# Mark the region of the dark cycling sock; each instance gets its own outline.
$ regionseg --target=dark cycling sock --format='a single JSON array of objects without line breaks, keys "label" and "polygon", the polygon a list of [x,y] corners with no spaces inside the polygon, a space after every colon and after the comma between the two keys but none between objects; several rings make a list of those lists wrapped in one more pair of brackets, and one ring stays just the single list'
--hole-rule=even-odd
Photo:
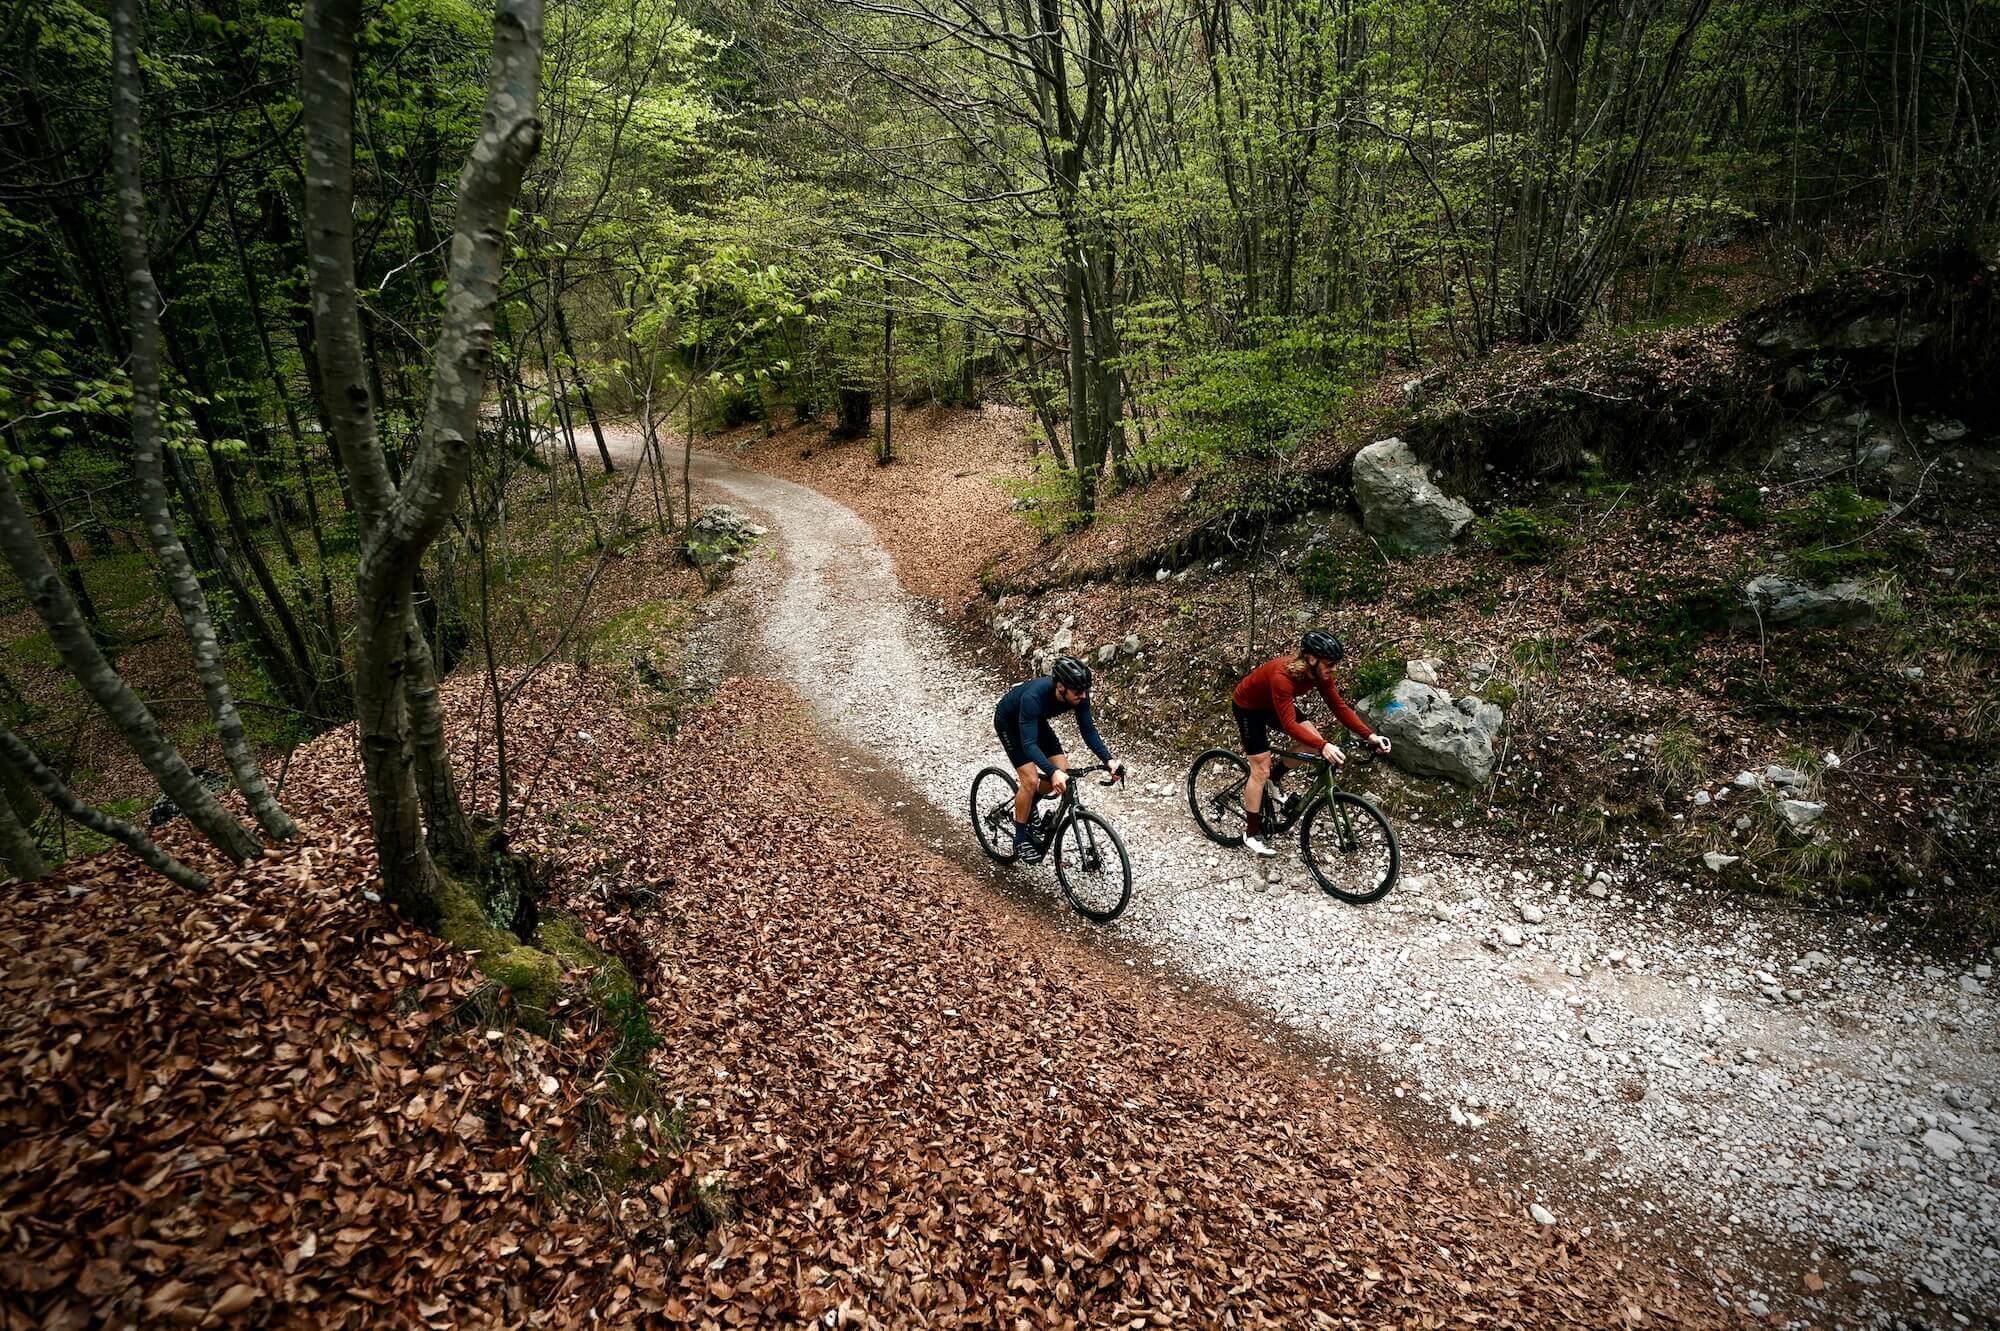
[{"label": "dark cycling sock", "polygon": [[1024,842],[1030,839],[1031,831],[1029,824],[1017,821],[1013,825],[1013,833],[1016,844]]},{"label": "dark cycling sock", "polygon": [[1259,811],[1247,811],[1248,835],[1254,837],[1262,837],[1262,814],[1260,809]]}]

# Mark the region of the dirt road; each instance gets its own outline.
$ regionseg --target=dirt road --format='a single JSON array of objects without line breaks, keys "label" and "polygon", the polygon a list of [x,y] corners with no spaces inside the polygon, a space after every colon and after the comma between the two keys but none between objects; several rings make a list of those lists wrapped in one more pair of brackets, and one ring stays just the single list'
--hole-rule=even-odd
[{"label": "dirt road", "polygon": [[[1568,1225],[1603,1224],[1707,1267],[1722,1296],[1751,1311],[1919,1310],[1921,1318],[1987,1317],[2000,1292],[2000,1174],[1989,1148],[2000,1054],[1990,985],[1890,952],[1858,926],[1834,926],[1624,894],[1588,895],[1559,851],[1543,876],[1506,875],[1411,849],[1405,885],[1375,909],[1351,909],[1314,891],[1292,855],[1281,856],[1268,885],[1194,831],[1178,785],[1189,755],[1157,752],[1130,736],[1108,738],[1140,770],[1134,788],[1094,798],[1133,849],[1135,901],[1105,942],[1167,984],[1208,987],[1264,1013],[1452,1158],[1514,1186]],[[963,810],[973,772],[997,758],[990,709],[1008,683],[955,649],[949,634],[902,593],[893,564],[860,517],[812,490],[698,454],[696,480],[774,529],[743,581],[761,623],[761,673],[783,676],[812,701],[815,724],[905,822],[937,840],[971,844]],[[1047,869],[1009,871],[1007,890],[1041,895],[1070,930]]]}]

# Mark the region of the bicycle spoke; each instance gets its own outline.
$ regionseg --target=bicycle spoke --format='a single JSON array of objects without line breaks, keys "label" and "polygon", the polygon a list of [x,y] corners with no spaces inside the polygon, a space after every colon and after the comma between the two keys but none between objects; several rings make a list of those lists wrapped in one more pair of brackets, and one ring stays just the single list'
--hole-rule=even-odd
[{"label": "bicycle spoke", "polygon": [[1392,888],[1400,868],[1400,853],[1393,831],[1377,809],[1358,797],[1340,793],[1308,812],[1301,836],[1302,855],[1324,891],[1355,904],[1366,904],[1378,899]]},{"label": "bicycle spoke", "polygon": [[1186,782],[1191,811],[1204,834],[1219,844],[1234,845],[1240,841],[1245,824],[1242,794],[1249,777],[1248,764],[1239,755],[1219,749],[1203,753],[1191,768]]},{"label": "bicycle spoke", "polygon": [[1084,916],[1102,922],[1114,918],[1123,910],[1130,893],[1130,868],[1122,849],[1110,827],[1094,814],[1083,813],[1065,823],[1059,835],[1055,856],[1057,875],[1072,905]]}]

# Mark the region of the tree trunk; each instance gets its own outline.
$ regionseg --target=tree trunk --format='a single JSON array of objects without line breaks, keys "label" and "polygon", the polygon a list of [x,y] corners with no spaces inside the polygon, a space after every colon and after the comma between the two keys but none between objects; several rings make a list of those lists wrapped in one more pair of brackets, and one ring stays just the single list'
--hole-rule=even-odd
[{"label": "tree trunk", "polygon": [[408,702],[411,753],[414,763],[417,790],[427,826],[427,845],[432,855],[455,872],[470,872],[476,860],[476,842],[455,782],[455,775],[444,736],[443,716],[433,659],[414,616],[408,623],[405,686]]},{"label": "tree trunk", "polygon": [[598,415],[589,391],[586,376],[578,359],[570,336],[558,293],[551,300],[556,328],[561,349],[575,371],[579,399],[592,432],[604,471],[609,474],[615,471]]},{"label": "tree trunk", "polygon": [[142,861],[175,882],[195,890],[207,889],[210,880],[163,852],[137,827],[91,808],[77,799],[31,748],[9,729],[0,726],[0,759],[18,767],[59,812],[84,826],[126,846]]},{"label": "tree trunk", "polygon": [[251,590],[228,557],[227,552],[206,511],[201,493],[188,478],[187,470],[178,455],[168,450],[163,459],[182,503],[183,513],[191,520],[193,528],[194,559],[225,583],[230,593],[232,623],[238,640],[247,640],[273,686],[300,712],[312,716],[311,693],[295,662],[285,654]]},{"label": "tree trunk", "polygon": [[[14,800],[0,798],[0,857],[13,877],[24,882],[38,879],[46,875],[48,867],[32,834],[32,816],[18,814]],[[9,787],[25,783],[25,779],[4,753],[0,753],[0,767],[4,772]]]},{"label": "tree trunk", "polygon": [[0,467],[0,549],[50,633],[52,641],[68,669],[108,717],[164,791],[210,841],[238,864],[261,853],[257,839],[230,815],[191,770],[150,711],[107,660],[89,632],[61,580],[43,552],[9,475]]},{"label": "tree trunk", "polygon": [[884,419],[882,435],[876,456],[877,465],[885,465],[894,461],[892,427],[894,388],[893,359],[894,335],[894,310],[885,306],[884,315],[882,395]]},{"label": "tree trunk", "polygon": [[91,633],[101,645],[109,642],[107,631],[82,575],[81,565],[71,544],[54,496],[33,469],[23,473],[43,528],[57,555],[60,571]]},{"label": "tree trunk", "polygon": [[837,391],[837,421],[833,436],[844,441],[863,437],[869,432],[872,418],[872,403],[869,388],[842,385]]},{"label": "tree trunk", "polygon": [[308,153],[307,208],[313,301],[321,371],[339,449],[353,487],[363,537],[354,620],[356,708],[366,787],[385,897],[418,922],[480,946],[482,966],[495,975],[525,966],[532,974],[504,979],[511,991],[552,979],[554,960],[498,935],[480,917],[477,890],[446,890],[434,867],[423,834],[416,755],[426,749],[447,768],[425,681],[413,678],[412,579],[424,550],[447,524],[468,479],[492,344],[508,217],[542,133],[536,107],[541,67],[541,0],[497,0],[483,128],[461,172],[442,327],[418,445],[400,485],[392,482],[379,442],[368,386],[354,264],[354,67],[360,0],[308,0],[304,19],[303,118]]},{"label": "tree trunk", "polygon": [[146,208],[141,161],[142,105],[137,54],[139,0],[117,0],[113,7],[114,83],[113,151],[119,201],[119,230],[131,330],[132,436],[141,512],[168,588],[189,638],[200,686],[214,720],[227,763],[254,817],[267,835],[280,840],[296,837],[299,829],[272,796],[250,747],[227,682],[225,666],[205,598],[171,516],[161,458],[164,442],[160,402],[160,303],[151,272],[146,236]]},{"label": "tree trunk", "polygon": [[289,599],[275,577],[255,538],[243,506],[233,463],[215,452],[203,441],[216,491],[238,550],[276,620],[297,673],[310,712],[319,713],[319,674],[315,657]]}]

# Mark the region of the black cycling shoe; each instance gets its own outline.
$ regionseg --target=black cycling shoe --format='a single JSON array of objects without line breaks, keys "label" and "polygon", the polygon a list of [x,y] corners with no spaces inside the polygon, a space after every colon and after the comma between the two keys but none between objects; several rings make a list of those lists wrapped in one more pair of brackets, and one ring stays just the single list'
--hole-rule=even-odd
[{"label": "black cycling shoe", "polygon": [[1045,857],[1045,852],[1042,846],[1033,840],[1016,842],[1014,858],[1016,862],[1033,864],[1041,861]]}]

